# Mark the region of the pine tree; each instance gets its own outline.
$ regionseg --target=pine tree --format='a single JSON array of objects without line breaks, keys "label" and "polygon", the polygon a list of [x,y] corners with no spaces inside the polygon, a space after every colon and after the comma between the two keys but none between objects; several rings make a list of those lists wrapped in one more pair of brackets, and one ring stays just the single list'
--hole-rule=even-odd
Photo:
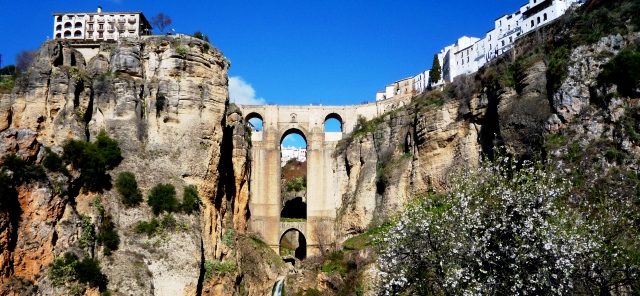
[{"label": "pine tree", "polygon": [[441,78],[441,68],[437,54],[435,54],[434,57],[432,67],[430,74],[430,76],[432,83],[437,83]]}]

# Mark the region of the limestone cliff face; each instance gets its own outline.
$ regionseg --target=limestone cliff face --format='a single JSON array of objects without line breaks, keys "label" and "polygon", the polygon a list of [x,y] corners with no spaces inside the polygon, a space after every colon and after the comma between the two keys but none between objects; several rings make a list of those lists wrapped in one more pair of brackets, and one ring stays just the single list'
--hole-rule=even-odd
[{"label": "limestone cliff face", "polygon": [[[80,255],[87,251],[102,262],[102,267],[109,279],[109,287],[129,295],[190,295],[202,292],[204,260],[224,260],[232,250],[221,241],[226,231],[241,235],[246,230],[248,211],[249,146],[245,138],[243,117],[233,108],[228,111],[227,71],[229,63],[218,50],[195,38],[155,36],[149,38],[120,40],[117,44],[103,44],[95,57],[87,61],[82,54],[63,41],[48,41],[42,46],[30,71],[18,80],[12,94],[0,94],[0,129],[4,143],[0,154],[15,153],[35,164],[42,162],[45,146],[60,153],[62,145],[69,139],[93,140],[103,130],[121,146],[123,162],[109,174],[114,181],[120,172],[129,171],[134,173],[144,196],[151,188],[160,183],[174,184],[180,201],[184,186],[195,185],[202,200],[200,213],[196,215],[174,214],[183,230],[149,238],[134,231],[137,221],[150,221],[153,215],[146,204],[128,210],[119,202],[120,196],[115,189],[95,193],[69,192],[69,185],[79,174],[71,169],[70,179],[60,174],[48,173],[48,181],[19,186],[16,206],[21,212],[8,211],[10,205],[2,205],[0,213],[0,233],[2,282],[7,286],[10,277],[35,281],[43,294],[62,292],[59,288],[50,287],[45,270],[55,257],[70,250]],[[111,216],[121,239],[120,248],[110,256],[102,256],[101,247],[95,245],[87,249],[78,246],[82,217],[86,215],[95,226],[102,222],[98,204]],[[233,255],[230,259],[239,260],[240,255]]]},{"label": "limestone cliff face", "polygon": [[349,139],[344,149],[339,149],[336,158],[337,183],[343,193],[341,207],[336,225],[339,242],[351,235],[363,232],[373,223],[380,223],[389,215],[401,209],[404,203],[417,194],[423,193],[430,189],[441,189],[446,183],[446,177],[451,168],[470,162],[477,162],[481,148],[478,139],[478,127],[475,123],[459,118],[459,102],[450,102],[441,106],[411,107],[392,112],[384,116],[371,132],[362,133]]},{"label": "limestone cliff face", "polygon": [[[546,134],[569,130],[589,139],[574,136],[585,144],[603,138],[618,144],[628,153],[638,153],[638,149],[629,140],[617,139],[609,124],[625,116],[625,108],[635,108],[635,100],[614,97],[607,103],[605,116],[599,116],[589,106],[594,104],[594,96],[604,96],[596,80],[604,65],[619,52],[639,39],[638,32],[625,36],[615,35],[604,37],[594,44],[579,46],[568,53],[566,76],[558,88],[551,88],[548,79],[549,58],[533,48],[549,41],[543,37],[551,27],[521,39],[514,50],[492,62],[472,76],[461,76],[445,90],[443,99],[434,104],[433,97],[423,96],[415,97],[410,104],[388,113],[363,128],[356,131],[340,144],[335,157],[336,183],[343,195],[335,226],[339,242],[385,220],[388,215],[400,209],[411,196],[423,194],[429,190],[439,191],[449,186],[448,175],[466,165],[474,165],[485,155],[491,157],[494,147],[504,147],[504,153],[524,158],[531,158],[542,152]],[[503,81],[508,66],[514,74],[511,82]]]}]

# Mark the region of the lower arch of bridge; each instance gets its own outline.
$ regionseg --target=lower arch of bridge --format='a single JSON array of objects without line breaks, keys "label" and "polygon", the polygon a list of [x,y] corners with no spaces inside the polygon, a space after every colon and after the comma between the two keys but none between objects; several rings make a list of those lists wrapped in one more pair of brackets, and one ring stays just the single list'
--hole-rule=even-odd
[{"label": "lower arch of bridge", "polygon": [[279,249],[280,256],[286,257],[293,256],[300,260],[306,258],[307,252],[307,244],[306,239],[303,233],[297,229],[291,228],[286,231],[281,235],[279,243],[280,244]]}]

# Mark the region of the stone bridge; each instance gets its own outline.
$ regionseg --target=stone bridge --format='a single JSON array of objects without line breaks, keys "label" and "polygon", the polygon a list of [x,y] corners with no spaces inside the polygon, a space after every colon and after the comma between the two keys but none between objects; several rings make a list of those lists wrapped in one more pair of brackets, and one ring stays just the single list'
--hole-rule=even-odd
[{"label": "stone bridge", "polygon": [[[249,190],[250,194],[250,230],[258,235],[275,250],[279,249],[281,239],[289,230],[296,230],[303,236],[310,254],[318,252],[322,246],[327,246],[335,242],[333,227],[337,210],[341,203],[342,194],[337,189],[335,174],[334,152],[337,142],[353,129],[360,115],[369,120],[405,103],[400,101],[387,100],[373,103],[343,106],[301,105],[239,105],[247,121],[254,118],[262,119],[262,131],[253,131],[251,136],[252,146],[252,158]],[[307,144],[307,180],[306,203],[306,222],[281,222],[281,212],[283,208],[281,193],[281,143],[286,136],[294,133],[302,136]],[[341,132],[325,132],[325,122],[333,118],[341,122]]]}]

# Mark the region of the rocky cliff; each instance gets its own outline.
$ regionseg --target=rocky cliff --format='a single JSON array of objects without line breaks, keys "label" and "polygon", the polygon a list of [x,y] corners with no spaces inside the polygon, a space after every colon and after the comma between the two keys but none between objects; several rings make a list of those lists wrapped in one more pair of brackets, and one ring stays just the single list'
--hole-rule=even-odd
[{"label": "rocky cliff", "polygon": [[413,97],[411,104],[392,111],[375,120],[359,123],[354,132],[340,143],[335,157],[337,180],[343,194],[335,228],[339,242],[388,221],[390,214],[397,212],[412,196],[424,194],[429,191],[443,191],[449,186],[448,177],[464,164],[477,164],[482,157],[493,157],[495,147],[500,147],[502,153],[523,159],[562,159],[567,152],[567,146],[549,145],[550,139],[562,138],[565,145],[577,140],[583,148],[605,140],[625,154],[637,156],[638,147],[629,138],[629,131],[616,133],[625,123],[621,121],[637,113],[636,97],[617,93],[616,86],[604,86],[598,78],[611,60],[621,52],[636,49],[639,38],[638,27],[630,27],[622,33],[592,35],[593,41],[583,41],[584,34],[596,34],[576,26],[584,18],[593,18],[584,11],[573,11],[555,23],[518,39],[513,49],[470,76],[458,76],[455,81],[441,88]]},{"label": "rocky cliff", "polygon": [[[38,293],[45,295],[63,292],[70,287],[52,285],[47,276],[48,265],[68,251],[98,259],[108,280],[108,290],[128,295],[229,294],[239,287],[235,281],[242,278],[243,265],[215,276],[226,279],[217,284],[204,284],[207,263],[221,261],[241,262],[242,255],[235,246],[235,240],[243,237],[249,216],[248,208],[249,144],[245,137],[244,120],[237,109],[228,105],[227,72],[229,63],[218,50],[196,38],[154,36],[141,39],[124,39],[115,44],[102,44],[97,55],[89,60],[67,43],[55,40],[44,43],[28,72],[17,78],[12,93],[1,93],[0,109],[1,155],[15,154],[31,165],[41,164],[48,151],[61,153],[63,144],[70,139],[94,141],[101,130],[117,141],[122,152],[122,162],[108,174],[114,181],[120,172],[132,171],[144,196],[159,183],[174,185],[180,201],[184,187],[195,184],[201,201],[199,214],[174,214],[178,229],[152,236],[136,233],[136,225],[141,221],[150,221],[154,215],[146,204],[129,209],[121,203],[119,194],[112,186],[96,192],[80,189],[77,183],[79,172],[69,165],[70,175],[49,172],[40,181],[15,184],[16,196],[3,197],[0,217],[1,271],[1,294],[37,287]],[[108,216],[120,236],[119,249],[110,255],[103,255],[103,246],[85,240],[86,225],[95,233]],[[272,287],[270,282],[263,285],[246,284],[246,289],[257,294]]]}]

